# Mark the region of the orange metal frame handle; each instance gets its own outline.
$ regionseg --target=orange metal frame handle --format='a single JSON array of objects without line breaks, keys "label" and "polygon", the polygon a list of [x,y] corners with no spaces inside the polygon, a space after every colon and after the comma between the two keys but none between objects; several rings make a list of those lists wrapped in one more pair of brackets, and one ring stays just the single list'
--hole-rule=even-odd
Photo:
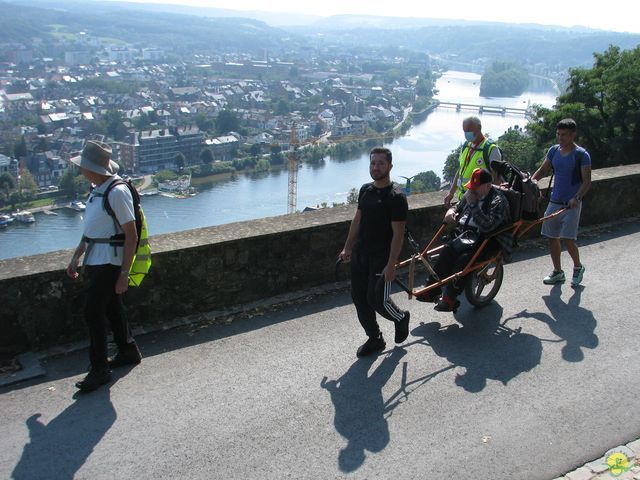
[{"label": "orange metal frame handle", "polygon": [[432,238],[428,245],[420,252],[407,259],[396,264],[396,269],[401,269],[407,266],[410,266],[409,283],[409,287],[400,280],[396,278],[396,283],[411,296],[420,295],[439,287],[453,280],[467,275],[472,272],[483,268],[491,262],[502,262],[502,252],[500,251],[488,259],[475,264],[478,257],[484,249],[488,241],[495,236],[506,231],[513,230],[513,235],[517,240],[524,236],[531,228],[545,221],[563,214],[567,210],[567,206],[545,217],[532,221],[518,220],[512,224],[496,231],[482,242],[480,246],[462,271],[458,272],[427,286],[419,288],[413,288],[415,272],[414,264],[417,259],[424,263],[428,270],[433,270],[433,266],[428,258],[440,252],[444,248],[444,244],[438,246],[433,248],[434,243],[441,237],[446,227],[446,223],[443,222]]}]

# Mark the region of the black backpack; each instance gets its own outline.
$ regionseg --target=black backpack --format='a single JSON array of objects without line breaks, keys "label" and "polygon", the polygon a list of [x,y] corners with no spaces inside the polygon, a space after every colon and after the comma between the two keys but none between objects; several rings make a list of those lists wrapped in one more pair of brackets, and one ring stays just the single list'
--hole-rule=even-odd
[{"label": "black backpack", "polygon": [[132,180],[116,179],[108,186],[103,195],[103,208],[113,219],[115,223],[117,220],[114,212],[108,201],[108,196],[112,189],[118,185],[126,185],[130,192],[133,200],[137,237],[138,238],[136,246],[136,250],[138,249],[140,241],[143,224],[143,215],[140,203],[140,196],[137,190],[131,181]]},{"label": "black backpack", "polygon": [[507,188],[518,193],[520,197],[519,215],[511,215],[518,218],[513,218],[514,221],[521,218],[525,220],[535,220],[540,218],[541,204],[540,192],[537,184],[531,180],[531,173],[521,170],[511,163],[504,161],[492,161],[492,170],[504,178],[507,183]]}]

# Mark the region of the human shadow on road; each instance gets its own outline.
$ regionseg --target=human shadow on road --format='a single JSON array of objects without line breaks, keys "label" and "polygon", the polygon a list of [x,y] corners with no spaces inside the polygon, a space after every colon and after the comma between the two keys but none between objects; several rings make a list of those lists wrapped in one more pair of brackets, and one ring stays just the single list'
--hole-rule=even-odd
[{"label": "human shadow on road", "polygon": [[73,479],[106,433],[116,420],[116,412],[111,402],[109,388],[104,387],[90,393],[77,393],[74,397],[75,401],[55,418],[45,424],[39,420],[40,413],[33,414],[25,421],[29,431],[29,442],[24,447],[22,455],[13,471],[12,478],[16,480],[30,480],[42,478],[55,478],[59,480]]},{"label": "human shadow on road", "polygon": [[[368,373],[375,360],[375,356],[357,360],[346,373],[336,380],[329,380],[324,376],[320,386],[329,392],[335,408],[334,424],[337,431],[349,442],[339,453],[338,462],[340,470],[344,472],[353,472],[362,466],[366,457],[366,451],[380,452],[388,445],[390,438],[386,414],[390,411],[383,399],[382,390],[392,375],[406,351],[402,348],[396,347],[388,353],[369,377]],[[395,408],[395,404],[390,408]]]},{"label": "human shadow on road", "polygon": [[595,332],[597,321],[591,311],[580,306],[581,296],[584,286],[573,287],[573,293],[569,300],[565,303],[561,297],[561,285],[556,285],[551,289],[549,294],[542,297],[550,314],[539,312],[528,312],[526,309],[506,320],[532,318],[547,324],[551,331],[562,341],[566,342],[562,349],[562,358],[569,362],[581,362],[584,358],[583,348],[595,349],[600,342]]},{"label": "human shadow on road", "polygon": [[412,330],[412,335],[421,338],[415,342],[430,346],[437,355],[448,360],[454,366],[464,367],[467,371],[456,375],[455,384],[470,392],[478,392],[484,390],[488,379],[498,380],[505,385],[518,375],[532,369],[541,362],[542,343],[536,336],[524,333],[519,329],[514,330],[501,323],[502,308],[495,303],[483,309],[473,312],[473,317],[465,318],[463,326],[454,323],[443,328],[439,322],[422,323]]}]

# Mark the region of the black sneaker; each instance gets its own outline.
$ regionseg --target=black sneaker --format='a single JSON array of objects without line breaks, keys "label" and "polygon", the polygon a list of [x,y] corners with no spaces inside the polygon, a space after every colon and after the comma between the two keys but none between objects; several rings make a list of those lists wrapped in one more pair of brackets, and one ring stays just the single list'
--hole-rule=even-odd
[{"label": "black sneaker", "polygon": [[128,345],[126,349],[118,352],[115,357],[109,359],[109,368],[117,368],[132,365],[137,365],[141,363],[142,356],[138,348],[136,343]]},{"label": "black sneaker", "polygon": [[76,383],[77,388],[84,392],[90,392],[95,390],[101,386],[110,382],[112,378],[111,373],[109,370],[98,371],[94,370],[90,370],[86,377],[83,380]]},{"label": "black sneaker", "polygon": [[439,298],[441,299],[434,305],[434,310],[442,312],[451,312],[455,313],[460,305],[460,302],[457,300],[450,302],[443,298]]},{"label": "black sneaker", "polygon": [[367,341],[357,349],[357,357],[364,357],[384,350],[386,344],[383,338],[381,333],[374,337],[369,337]]},{"label": "black sneaker", "polygon": [[394,339],[396,344],[404,342],[407,338],[409,334],[409,330],[410,312],[406,311],[403,319],[399,321],[394,322],[395,330],[395,337]]}]

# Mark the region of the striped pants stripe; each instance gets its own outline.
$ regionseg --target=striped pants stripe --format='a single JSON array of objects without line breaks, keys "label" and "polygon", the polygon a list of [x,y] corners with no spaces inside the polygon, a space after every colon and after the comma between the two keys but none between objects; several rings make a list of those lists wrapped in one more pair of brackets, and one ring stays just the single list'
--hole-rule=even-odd
[{"label": "striped pants stripe", "polygon": [[391,321],[401,321],[406,313],[396,305],[390,297],[392,282],[385,282],[381,274],[388,260],[389,253],[384,251],[372,253],[364,252],[357,248],[352,251],[351,270],[351,294],[357,313],[358,318],[367,335],[371,337],[378,335],[380,331],[376,318],[376,313]]}]

